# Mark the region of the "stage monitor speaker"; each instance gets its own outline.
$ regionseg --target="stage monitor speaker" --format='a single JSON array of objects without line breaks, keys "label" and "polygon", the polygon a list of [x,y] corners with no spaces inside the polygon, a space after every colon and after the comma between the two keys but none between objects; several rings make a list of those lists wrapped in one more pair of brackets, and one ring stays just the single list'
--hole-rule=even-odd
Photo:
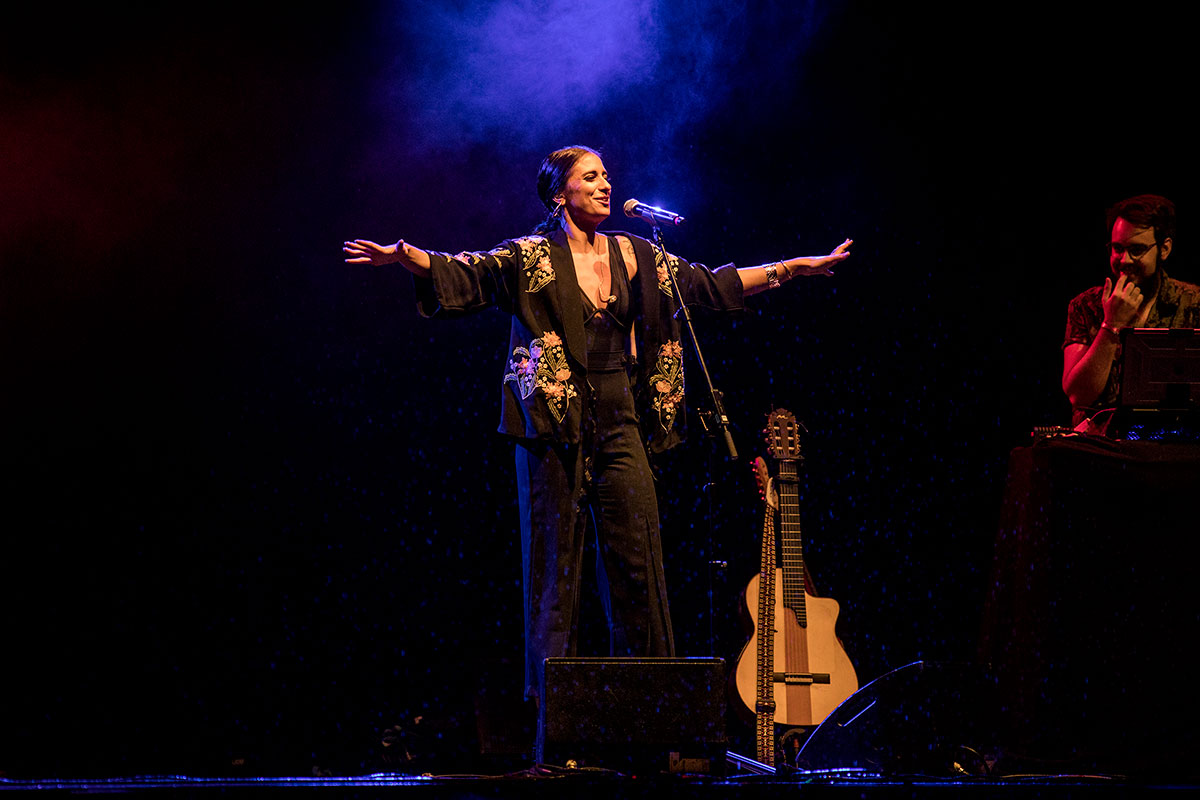
[{"label": "stage monitor speaker", "polygon": [[581,767],[599,767],[624,772],[678,772],[723,774],[725,759],[726,672],[723,658],[551,658],[546,660],[541,685],[539,720],[535,759],[542,764],[564,765],[572,761]]},{"label": "stage monitor speaker", "polygon": [[923,662],[916,662],[894,670],[869,683],[838,706],[811,734],[797,756],[796,767],[809,770],[851,770],[888,775],[925,775],[935,777],[981,776],[987,772],[985,757],[997,747],[999,711],[995,682],[986,668],[976,664]]}]

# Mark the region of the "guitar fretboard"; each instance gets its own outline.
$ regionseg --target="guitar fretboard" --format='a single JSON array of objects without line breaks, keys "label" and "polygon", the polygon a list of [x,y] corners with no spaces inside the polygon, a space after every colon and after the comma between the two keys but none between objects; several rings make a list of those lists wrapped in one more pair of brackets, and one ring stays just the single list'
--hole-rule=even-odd
[{"label": "guitar fretboard", "polygon": [[799,492],[796,461],[779,461],[779,475],[777,479],[780,511],[780,564],[783,574],[783,591],[784,605],[794,613],[801,627],[807,627],[805,599],[805,569],[802,546],[798,496]]}]

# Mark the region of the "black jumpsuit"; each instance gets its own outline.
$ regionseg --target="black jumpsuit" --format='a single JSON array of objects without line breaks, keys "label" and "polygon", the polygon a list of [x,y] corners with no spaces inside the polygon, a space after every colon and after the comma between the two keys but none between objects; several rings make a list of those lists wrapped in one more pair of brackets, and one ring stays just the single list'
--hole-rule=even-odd
[{"label": "black jumpsuit", "polygon": [[[585,529],[590,511],[597,534],[599,591],[609,618],[615,655],[673,656],[673,643],[663,573],[657,502],[645,448],[663,452],[685,438],[681,331],[669,275],[674,274],[690,308],[732,312],[743,308],[742,284],[733,264],[713,270],[673,257],[660,257],[648,240],[625,233],[637,260],[637,274],[631,283],[622,250],[611,233],[608,237],[615,299],[597,312],[580,293],[565,232],[508,240],[488,252],[430,253],[430,277],[414,279],[420,313],[459,316],[498,306],[512,315],[499,432],[515,440],[523,560],[527,695],[536,696],[544,658],[575,654]],[[636,334],[639,363],[631,364],[626,357],[631,328]],[[630,374],[642,390],[635,402]]]},{"label": "black jumpsuit", "polygon": [[627,352],[633,315],[628,274],[617,243],[610,238],[613,301],[598,310],[586,296],[582,297],[587,345],[589,396],[582,444],[569,445],[542,440],[522,442],[515,447],[519,491],[525,595],[527,695],[536,693],[545,657],[575,655],[585,535],[589,509],[597,538],[597,583],[610,626],[612,655],[671,656],[674,650],[663,571],[658,509],[651,471],[639,428],[627,369],[630,362]]}]

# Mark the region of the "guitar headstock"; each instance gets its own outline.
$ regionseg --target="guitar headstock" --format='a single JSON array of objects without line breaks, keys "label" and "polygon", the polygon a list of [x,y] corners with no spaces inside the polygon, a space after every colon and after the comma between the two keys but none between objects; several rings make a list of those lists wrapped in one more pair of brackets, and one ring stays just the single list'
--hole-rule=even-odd
[{"label": "guitar headstock", "polygon": [[775,459],[779,461],[796,461],[802,459],[799,437],[801,427],[792,413],[784,409],[774,409],[769,416],[765,433],[767,446]]},{"label": "guitar headstock", "polygon": [[761,457],[756,457],[752,465],[754,471],[760,497],[771,509],[778,509],[779,505],[778,494],[773,483],[770,479],[768,468],[765,460]]}]

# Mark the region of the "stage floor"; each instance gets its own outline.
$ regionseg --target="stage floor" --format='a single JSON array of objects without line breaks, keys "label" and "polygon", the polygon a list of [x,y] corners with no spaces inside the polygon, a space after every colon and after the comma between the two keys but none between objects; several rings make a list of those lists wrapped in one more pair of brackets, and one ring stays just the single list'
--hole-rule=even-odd
[{"label": "stage floor", "polygon": [[183,776],[143,776],[103,779],[44,780],[0,778],[0,792],[64,795],[130,795],[145,799],[159,796],[261,800],[291,796],[325,800],[335,798],[442,798],[456,800],[471,798],[698,798],[775,798],[782,792],[794,792],[805,798],[913,798],[917,797],[1014,798],[1109,798],[1139,796],[1200,797],[1200,783],[1129,781],[1117,776],[1061,775],[1016,776],[955,780],[859,773],[821,773],[759,774],[735,771],[722,777],[698,775],[628,775],[606,770],[560,770],[531,770],[503,775],[418,776],[388,773],[349,777],[202,778]]}]

